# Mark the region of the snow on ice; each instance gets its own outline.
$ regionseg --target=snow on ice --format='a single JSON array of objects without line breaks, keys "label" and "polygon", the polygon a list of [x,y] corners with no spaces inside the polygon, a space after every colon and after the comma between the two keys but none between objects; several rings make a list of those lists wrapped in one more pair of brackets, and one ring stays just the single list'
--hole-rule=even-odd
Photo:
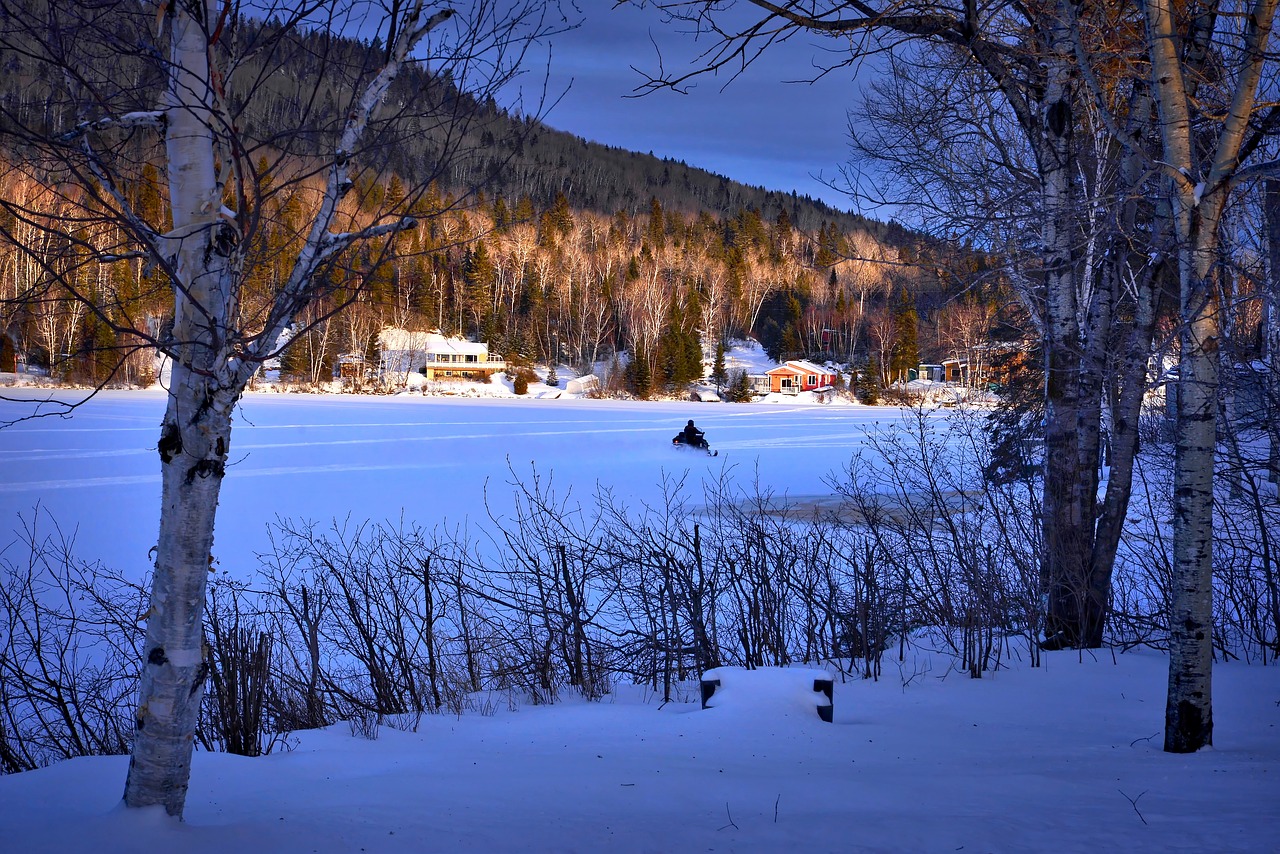
[{"label": "snow on ice", "polygon": [[[600,703],[568,699],[551,706],[530,706],[504,693],[477,698],[478,712],[424,716],[414,732],[383,727],[377,740],[360,739],[346,724],[292,735],[291,748],[257,759],[197,752],[184,823],[118,806],[128,757],[84,758],[0,779],[0,841],[12,852],[333,852],[975,851],[979,852],[1274,851],[1280,775],[1280,668],[1219,664],[1215,671],[1215,747],[1194,755],[1170,755],[1160,751],[1167,662],[1158,652],[1052,653],[1034,670],[1011,651],[1005,669],[971,681],[921,635],[888,654],[881,681],[836,681],[833,724],[812,714],[811,674],[726,674],[709,710],[700,709],[697,679],[681,685],[677,701],[664,704],[641,687],[620,684]],[[484,517],[486,495],[497,512],[513,471],[535,466],[585,499],[599,482],[633,501],[654,500],[662,471],[699,479],[726,466],[795,497],[823,494],[823,481],[891,411],[864,407],[710,405],[559,400],[457,400],[250,394],[235,427],[233,457],[218,518],[217,571],[234,574],[265,548],[265,523],[272,518],[458,520]],[[26,421],[0,434],[0,519],[11,529],[38,504],[77,536],[76,553],[127,571],[144,572],[155,536],[159,486],[154,448],[164,399],[158,393],[105,393],[70,420]],[[722,457],[673,454],[669,435],[692,416]]]}]

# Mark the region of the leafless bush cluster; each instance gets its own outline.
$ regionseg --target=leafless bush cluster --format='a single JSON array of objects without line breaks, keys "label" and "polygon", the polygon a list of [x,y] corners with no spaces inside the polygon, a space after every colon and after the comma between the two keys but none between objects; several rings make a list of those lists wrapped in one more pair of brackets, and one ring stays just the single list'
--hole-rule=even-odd
[{"label": "leafless bush cluster", "polygon": [[130,743],[142,636],[139,624],[147,605],[143,588],[128,582],[98,564],[82,562],[73,555],[74,538],[61,531],[39,508],[21,522],[20,536],[0,553],[0,773],[28,770],[71,757],[124,752]]},{"label": "leafless bush cluster", "polygon": [[476,633],[485,623],[484,609],[461,579],[460,568],[475,563],[466,551],[454,552],[455,544],[466,544],[465,537],[447,537],[404,524],[334,523],[327,530],[305,522],[279,520],[273,528],[272,550],[261,559],[261,590],[254,602],[280,647],[273,698],[280,722],[294,728],[312,727],[359,715],[395,715],[443,708],[454,693],[478,690],[483,652]]},{"label": "leafless bush cluster", "polygon": [[835,499],[815,500],[776,495],[756,478],[744,484],[730,467],[694,488],[682,478],[665,475],[655,501],[629,506],[604,487],[580,500],[535,470],[511,474],[512,503],[477,531],[349,522],[324,529],[290,520],[278,521],[254,600],[280,651],[270,695],[278,722],[302,728],[354,716],[465,709],[468,696],[485,689],[515,692],[527,703],[551,702],[567,689],[597,699],[619,678],[646,684],[669,700],[681,682],[721,663],[757,666],[823,661],[878,677],[882,655],[919,627],[934,627],[974,677],[997,665],[1014,638],[1034,655],[1039,624],[1036,526],[1032,492],[1022,483],[987,491],[980,483],[984,447],[976,417],[941,421],[921,413],[873,438],[868,453],[831,478]]},{"label": "leafless bush cluster", "polygon": [[[241,598],[225,593],[227,584],[213,586],[206,622],[207,639],[205,658],[210,688],[205,705],[204,725],[196,732],[204,748],[253,757],[270,751],[275,737],[269,737],[266,710],[267,693],[272,677],[271,659],[272,637],[264,624],[252,615],[242,615],[239,610]],[[278,727],[271,730],[277,737],[283,734]]]},{"label": "leafless bush cluster", "polygon": [[1037,662],[1042,613],[1039,573],[1040,537],[1039,493],[1025,477],[994,486],[982,478],[991,463],[984,426],[977,414],[961,410],[944,420],[933,418],[922,408],[911,409],[902,423],[868,436],[867,450],[855,456],[832,487],[843,496],[864,538],[864,552],[881,568],[866,580],[867,596],[882,608],[896,608],[897,619],[907,626],[931,626],[961,659],[962,666],[975,677],[997,665],[1008,638],[1022,637],[1033,664]]},{"label": "leafless bush cluster", "polygon": [[[1270,446],[1261,430],[1240,429],[1228,437],[1218,463],[1218,489],[1215,496],[1214,579],[1214,645],[1217,656],[1267,664],[1280,658],[1280,510],[1275,481],[1270,480]],[[1125,540],[1112,610],[1113,638],[1123,644],[1148,644],[1164,649],[1169,630],[1167,617],[1173,576],[1171,562],[1173,449],[1170,444],[1151,443],[1145,452]]]}]

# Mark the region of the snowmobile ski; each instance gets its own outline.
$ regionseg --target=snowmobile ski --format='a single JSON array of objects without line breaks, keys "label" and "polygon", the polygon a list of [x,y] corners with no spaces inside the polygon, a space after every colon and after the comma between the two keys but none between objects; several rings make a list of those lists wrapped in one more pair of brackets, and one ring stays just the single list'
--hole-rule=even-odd
[{"label": "snowmobile ski", "polygon": [[706,440],[700,437],[695,441],[690,442],[683,432],[673,437],[672,443],[673,447],[687,447],[694,448],[705,451],[707,455],[713,457],[718,456],[718,450],[712,450]]}]

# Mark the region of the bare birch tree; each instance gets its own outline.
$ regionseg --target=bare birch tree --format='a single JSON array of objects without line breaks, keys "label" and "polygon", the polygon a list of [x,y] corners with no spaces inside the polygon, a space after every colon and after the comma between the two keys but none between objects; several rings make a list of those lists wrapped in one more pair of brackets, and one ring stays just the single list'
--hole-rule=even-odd
[{"label": "bare birch tree", "polygon": [[[500,5],[479,0],[462,12],[422,0],[398,0],[385,4],[281,0],[254,8],[271,23],[251,26],[230,0],[168,0],[155,4],[124,0],[91,4],[0,1],[0,48],[50,87],[50,107],[40,114],[6,112],[2,136],[28,175],[78,189],[75,210],[49,230],[64,234],[76,223],[111,222],[125,235],[117,245],[82,247],[92,265],[139,259],[160,273],[171,291],[172,317],[160,336],[145,328],[130,330],[151,341],[173,364],[158,446],[162,476],[162,500],[132,756],[123,800],[130,808],[162,804],[170,815],[181,816],[187,792],[193,741],[206,673],[203,616],[219,492],[230,455],[233,411],[246,385],[302,312],[333,291],[330,271],[339,264],[353,268],[352,248],[417,226],[411,214],[427,183],[356,220],[342,212],[357,185],[368,187],[404,135],[434,132],[441,157],[458,141],[472,98],[482,100],[511,82],[531,41],[565,23],[555,6],[529,0]],[[244,301],[269,213],[270,189],[258,159],[273,154],[303,181],[317,180],[285,278],[273,287],[260,312],[246,314]],[[277,81],[294,95],[292,114],[268,100],[278,123],[310,118],[305,127],[273,126],[252,112],[286,59],[307,44],[322,69],[351,56],[335,37],[362,22],[377,26],[377,48],[358,53],[357,67],[340,68],[349,87],[326,85],[321,78]],[[131,184],[151,158],[164,164],[168,215],[149,218],[131,200]],[[407,68],[420,62],[428,71],[414,88],[392,88]],[[6,201],[7,212],[19,223],[38,224],[34,211]],[[333,311],[358,298],[364,282],[355,274]],[[273,135],[268,146],[239,129],[252,119]],[[64,276],[60,283],[95,312],[95,305]]]},{"label": "bare birch tree", "polygon": [[[1074,306],[1072,318],[1058,318],[1044,272],[1043,197],[1037,188],[1041,154],[1003,89],[990,86],[987,72],[961,50],[946,44],[922,47],[890,63],[888,79],[875,83],[854,118],[864,122],[855,136],[855,151],[888,171],[882,181],[934,232],[966,235],[1003,256],[1007,276],[1046,347],[1059,349],[1067,382],[1076,388],[1076,405],[1066,409],[1053,405],[1054,373],[1046,384],[1047,446],[1067,441],[1069,454],[1047,454],[1045,536],[1059,544],[1045,554],[1046,647],[1101,645],[1118,545],[1132,491],[1138,422],[1160,293],[1171,269],[1154,247],[1161,223],[1149,196],[1142,150],[1124,146],[1118,137],[1150,139],[1151,101],[1141,80],[1109,70],[1097,104],[1077,93],[1071,97],[1073,197],[1080,199],[1069,231],[1061,233],[1073,273],[1057,283],[1075,288],[1070,299],[1056,304]],[[1136,26],[1100,33],[1096,21],[1088,22],[1089,43],[1077,36],[1076,67],[1095,60],[1103,67],[1116,52],[1141,53],[1141,40],[1121,37]],[[1072,19],[1067,30],[1077,33],[1086,24]],[[1108,123],[1099,110],[1126,118]],[[1073,410],[1074,421],[1053,426]],[[1109,465],[1104,484],[1099,472]]]},{"label": "bare birch tree", "polygon": [[1158,110],[1161,167],[1172,212],[1180,291],[1181,321],[1174,501],[1174,528],[1169,687],[1165,719],[1165,751],[1193,752],[1212,743],[1211,673],[1213,654],[1212,635],[1214,472],[1218,419],[1218,350],[1222,329],[1219,272],[1220,228],[1233,190],[1246,179],[1280,171],[1278,162],[1243,163],[1279,120],[1274,106],[1258,102],[1264,71],[1274,71],[1275,55],[1267,53],[1278,0],[1253,0],[1233,14],[1215,4],[1195,4],[1190,11],[1177,8],[1168,0],[1149,0],[1144,4],[1152,90]]}]

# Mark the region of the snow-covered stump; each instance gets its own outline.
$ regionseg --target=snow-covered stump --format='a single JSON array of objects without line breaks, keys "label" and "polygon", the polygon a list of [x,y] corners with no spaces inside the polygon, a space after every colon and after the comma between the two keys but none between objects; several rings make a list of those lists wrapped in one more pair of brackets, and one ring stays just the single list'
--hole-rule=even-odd
[{"label": "snow-covered stump", "polygon": [[815,710],[822,721],[833,722],[833,703],[834,679],[828,671],[812,668],[787,668],[775,667],[752,669],[737,667],[720,667],[708,671],[701,677],[701,704],[703,709],[719,708],[727,706],[752,708],[757,710],[782,712]]}]

